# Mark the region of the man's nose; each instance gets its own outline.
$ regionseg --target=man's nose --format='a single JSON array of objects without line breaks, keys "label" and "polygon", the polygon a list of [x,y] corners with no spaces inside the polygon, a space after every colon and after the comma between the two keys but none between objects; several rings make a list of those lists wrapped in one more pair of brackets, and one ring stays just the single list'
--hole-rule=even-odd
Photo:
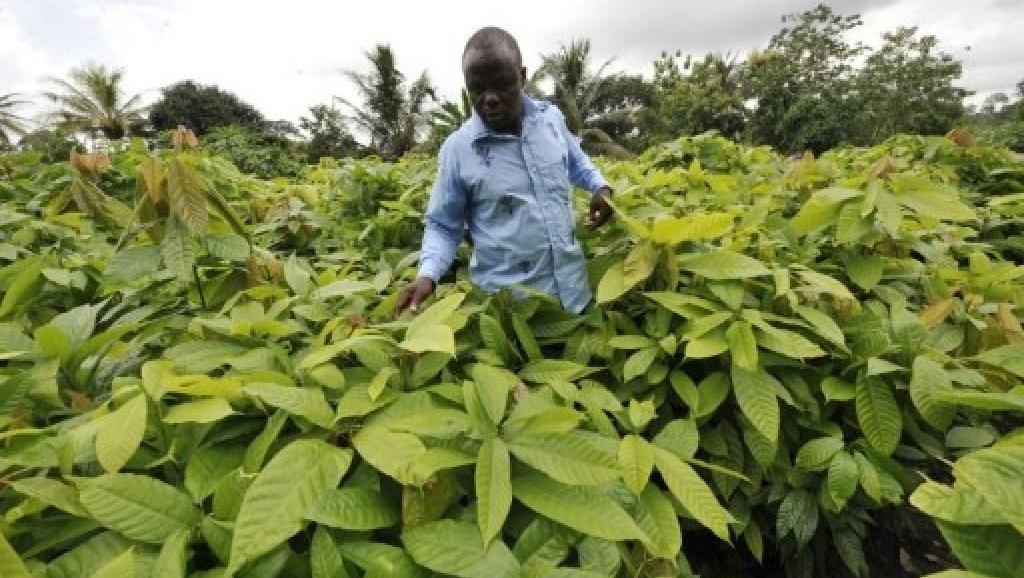
[{"label": "man's nose", "polygon": [[500,104],[500,100],[496,92],[489,91],[484,93],[483,97],[483,101],[484,105],[492,107]]}]

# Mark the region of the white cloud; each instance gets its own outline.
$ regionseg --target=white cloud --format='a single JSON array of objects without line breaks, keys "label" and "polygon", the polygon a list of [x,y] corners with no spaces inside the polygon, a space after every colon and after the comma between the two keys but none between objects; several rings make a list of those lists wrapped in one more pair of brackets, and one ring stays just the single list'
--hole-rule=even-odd
[{"label": "white cloud", "polygon": [[[475,3],[464,0],[441,3],[404,1],[351,3],[320,0],[291,0],[287,3],[258,0],[7,0],[7,8],[0,8],[0,91],[38,92],[43,74],[60,74],[89,59],[126,68],[126,89],[156,97],[157,88],[188,78],[221,86],[258,107],[269,117],[296,120],[312,104],[329,101],[333,95],[355,96],[341,69],[364,69],[363,51],[384,40],[392,44],[402,70],[412,77],[427,69],[444,97],[455,99],[462,83],[459,61],[464,40],[479,27],[492,23],[509,29],[520,41],[528,69],[536,66],[538,53],[552,51],[573,37],[591,37],[597,59],[618,55],[615,69],[649,72],[651,60],[663,49],[742,52],[765,43],[779,25],[779,15],[811,8],[817,0],[778,0],[756,3],[738,0],[703,3],[662,0],[521,1],[513,4]],[[1024,29],[1024,5],[1004,0],[841,0],[832,3],[840,13],[863,12],[865,23],[861,36],[871,41],[899,25],[920,24],[923,32],[936,34],[964,64],[963,85],[982,94],[997,90],[1009,91],[1024,74],[1024,35],[1008,35],[1007,30]]]}]

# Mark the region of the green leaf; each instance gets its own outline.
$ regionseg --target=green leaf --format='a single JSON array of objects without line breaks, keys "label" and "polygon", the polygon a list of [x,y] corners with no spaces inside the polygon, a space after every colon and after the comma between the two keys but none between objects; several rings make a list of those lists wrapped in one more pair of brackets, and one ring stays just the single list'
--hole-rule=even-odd
[{"label": "green leaf", "polygon": [[0,533],[0,574],[5,578],[32,578],[32,575],[26,567],[17,553],[8,542],[2,533]]},{"label": "green leaf", "polygon": [[638,525],[648,538],[644,543],[646,549],[655,557],[665,559],[674,559],[678,554],[682,546],[681,532],[678,518],[670,499],[659,489],[654,485],[647,485],[639,496],[636,504],[633,509],[633,513]]},{"label": "green leaf", "polygon": [[150,578],[185,578],[186,560],[186,554],[188,546],[189,532],[182,530],[173,533],[163,545],[151,571]]},{"label": "green leaf", "polygon": [[403,341],[399,343],[399,347],[408,351],[419,353],[430,351],[442,352],[454,356],[455,350],[454,334],[450,326],[442,324],[418,326],[414,332],[411,326]]},{"label": "green leaf", "polygon": [[820,347],[799,333],[770,326],[766,324],[758,329],[758,344],[764,348],[794,359],[801,359],[821,357],[827,354]]},{"label": "green leaf", "polygon": [[797,274],[800,276],[810,289],[821,293],[830,294],[840,298],[853,300],[855,298],[848,288],[839,281],[832,277],[809,269],[797,269]]},{"label": "green leaf", "polygon": [[104,565],[91,574],[88,578],[136,578],[136,562],[133,550],[129,549]]},{"label": "green leaf", "polygon": [[738,320],[732,322],[726,333],[728,343],[733,362],[737,367],[749,371],[756,371],[758,366],[757,341],[750,324],[746,321]]},{"label": "green leaf", "polygon": [[797,453],[794,464],[798,467],[808,471],[819,471],[827,468],[835,455],[843,449],[845,444],[841,438],[829,436],[812,440],[804,444]]},{"label": "green leaf", "polygon": [[658,250],[654,245],[645,242],[637,245],[632,249],[623,262],[623,283],[626,288],[629,289],[646,280],[654,270],[658,262],[659,256]]},{"label": "green leaf", "polygon": [[490,349],[494,351],[501,357],[505,364],[511,364],[515,355],[514,350],[500,322],[488,314],[482,313],[478,318],[480,333],[485,345]]},{"label": "green leaf", "polygon": [[366,281],[347,279],[342,279],[316,289],[312,293],[312,297],[317,300],[322,301],[338,297],[345,297],[360,293],[369,292],[375,290],[374,284]]},{"label": "green leaf", "polygon": [[618,460],[622,473],[622,478],[626,485],[634,494],[639,496],[647,485],[649,478],[654,466],[654,450],[648,441],[637,435],[631,434],[622,438],[619,445]]},{"label": "green leaf", "polygon": [[639,350],[631,355],[624,364],[623,369],[623,381],[628,382],[645,374],[660,353],[660,349],[656,346]]},{"label": "green leaf", "polygon": [[175,216],[185,224],[191,233],[203,233],[207,229],[208,219],[206,200],[206,191],[212,188],[203,176],[185,158],[178,156],[166,164],[166,191],[168,203]]},{"label": "green leaf", "polygon": [[185,474],[184,485],[195,503],[199,503],[214,492],[221,481],[231,472],[241,465],[245,451],[244,447],[240,445],[214,445],[201,448],[192,454],[185,465]]},{"label": "green leaf", "polygon": [[608,346],[617,349],[633,350],[646,348],[656,345],[650,338],[640,335],[627,335],[617,335],[607,340]]},{"label": "green leaf", "polygon": [[970,453],[958,460],[952,468],[958,484],[965,484],[979,493],[1000,512],[1005,519],[1019,527],[1024,527],[1024,444],[1001,443],[991,447]]},{"label": "green leaf", "polygon": [[529,465],[547,474],[559,482],[580,485],[596,485],[606,483],[621,476],[615,454],[602,447],[580,432],[538,434],[521,434],[508,441],[508,448],[515,457]]},{"label": "green leaf", "polygon": [[912,377],[909,386],[910,396],[915,407],[928,424],[940,430],[946,430],[951,423],[954,416],[954,408],[942,401],[941,396],[944,392],[951,392],[953,388],[952,383],[948,375],[941,365],[924,356],[919,356],[914,360]]},{"label": "green leaf", "polygon": [[299,440],[289,443],[274,456],[257,476],[245,494],[236,520],[228,570],[229,574],[251,561],[268,552],[304,527],[306,514],[323,492],[336,486],[352,460],[352,452],[340,449],[318,440]]},{"label": "green leaf", "polygon": [[103,271],[106,279],[114,283],[129,283],[153,274],[160,269],[161,247],[150,245],[140,245],[138,246],[126,247],[117,252],[107,263]]},{"label": "green leaf", "polygon": [[507,370],[490,366],[482,363],[472,365],[470,371],[479,399],[492,423],[496,425],[500,424],[505,416],[505,412],[509,397],[519,381],[516,375]]},{"label": "green leaf", "polygon": [[381,472],[403,483],[412,484],[413,480],[408,477],[408,466],[427,451],[425,446],[418,437],[404,432],[392,432],[380,427],[364,427],[353,438],[353,444],[361,457]]},{"label": "green leaf", "polygon": [[[709,375],[699,384],[698,389],[699,404],[693,417],[699,418],[711,415],[725,400],[732,388],[731,381],[727,374],[720,372],[716,372]],[[770,411],[763,408],[757,408],[757,412]]]},{"label": "green leaf", "polygon": [[734,216],[728,213],[697,213],[678,218],[674,217],[661,216],[652,223],[651,230],[651,240],[660,244],[675,245],[685,241],[717,238],[725,234],[733,226]]},{"label": "green leaf", "polygon": [[543,359],[529,362],[520,370],[518,375],[522,380],[537,383],[544,383],[574,381],[594,371],[590,368],[568,360],[550,359]]},{"label": "green leaf", "polygon": [[47,568],[47,578],[73,578],[92,577],[94,573],[132,547],[132,543],[113,532],[104,532],[88,539],[84,542],[50,562]]},{"label": "green leaf", "polygon": [[826,479],[826,485],[829,496],[839,511],[843,510],[846,504],[856,491],[860,478],[860,473],[855,460],[850,454],[844,451],[840,451],[835,454],[830,463]]},{"label": "green leaf", "polygon": [[73,487],[53,479],[38,477],[31,477],[9,481],[11,488],[20,493],[55,507],[75,516],[89,517],[89,513],[82,505],[79,498],[79,492]]},{"label": "green leaf", "polygon": [[965,221],[974,220],[978,217],[971,208],[953,196],[957,193],[955,189],[945,193],[934,190],[906,190],[893,195],[896,202],[921,214],[937,219],[956,221]]},{"label": "green leaf", "polygon": [[329,489],[322,492],[309,510],[305,517],[320,524],[346,530],[371,530],[393,526],[399,522],[400,514],[397,504],[387,499],[375,490],[359,487],[348,487],[350,488]]},{"label": "green leaf", "polygon": [[600,304],[611,302],[625,294],[632,286],[626,283],[623,262],[617,262],[609,267],[599,282],[596,293],[596,301]]},{"label": "green leaf", "polygon": [[945,440],[947,447],[962,449],[977,449],[989,445],[995,441],[995,436],[993,431],[986,428],[958,426],[952,428],[947,432]]},{"label": "green leaf", "polygon": [[777,380],[764,370],[750,371],[734,365],[732,369],[732,388],[741,410],[755,428],[764,436],[773,443],[777,443],[780,423],[780,410],[777,397],[777,393],[781,387]]},{"label": "green leaf", "polygon": [[169,407],[163,417],[163,421],[168,424],[193,423],[212,423],[217,422],[234,413],[232,407],[225,399],[218,397],[211,397],[182,403]]},{"label": "green leaf", "polygon": [[493,437],[485,440],[482,444],[477,456],[474,480],[477,502],[477,522],[483,544],[489,545],[494,537],[499,535],[511,508],[512,496],[509,452],[501,438]]},{"label": "green leaf", "polygon": [[690,515],[724,541],[730,542],[728,525],[735,521],[731,514],[722,506],[704,480],[686,463],[672,453],[659,447],[655,447],[655,464],[668,488]]},{"label": "green leaf", "polygon": [[826,401],[849,401],[854,399],[855,395],[855,385],[831,376],[822,379],[821,388]]},{"label": "green leaf", "polygon": [[866,378],[856,382],[855,397],[856,412],[858,420],[865,437],[873,447],[887,456],[892,454],[900,440],[902,428],[902,417],[890,386],[880,378]]},{"label": "green leaf", "polygon": [[940,521],[936,523],[953,552],[968,570],[1002,578],[1013,578],[1024,575],[1024,537],[1012,527],[1007,525],[961,525]]},{"label": "green leaf", "polygon": [[693,419],[676,419],[666,424],[653,440],[654,444],[674,453],[683,460],[688,460],[694,457],[699,447],[699,435],[697,425]]},{"label": "green leaf", "polygon": [[334,412],[327,402],[322,390],[318,388],[285,386],[269,383],[255,383],[245,387],[243,391],[248,394],[258,398],[265,404],[282,409],[293,415],[301,417],[323,428],[330,428],[334,418]]},{"label": "green leaf", "polygon": [[146,396],[140,393],[132,398],[111,414],[110,418],[104,421],[97,430],[95,445],[97,459],[106,471],[111,473],[119,471],[135,453],[143,439],[146,427],[147,407]]},{"label": "green leaf", "polygon": [[317,527],[313,535],[310,551],[311,578],[348,578],[348,573],[346,569],[340,552],[329,532],[322,527]]},{"label": "green leaf", "polygon": [[452,520],[440,520],[419,525],[402,533],[402,540],[407,551],[417,563],[433,571],[462,578],[520,578],[520,564],[502,541],[496,540],[485,546],[476,528],[471,523]]},{"label": "green leaf", "polygon": [[797,306],[795,310],[799,316],[812,325],[814,331],[829,341],[841,347],[846,346],[844,333],[837,323],[829,316],[816,309],[805,306]]},{"label": "green leaf", "polygon": [[808,543],[813,536],[818,524],[818,508],[816,498],[810,493],[805,490],[797,489],[788,493],[780,505],[776,521],[776,535],[780,540],[792,532],[797,541],[798,546],[802,547]]},{"label": "green leaf", "polygon": [[873,465],[864,455],[859,452],[855,452],[854,456],[860,475],[860,485],[868,496],[876,502],[880,502],[882,498],[882,492],[880,475]]},{"label": "green leaf", "polygon": [[759,261],[750,257],[724,249],[720,249],[712,252],[686,255],[679,258],[680,266],[686,270],[710,279],[722,280],[729,279],[738,279],[770,275],[771,271]]},{"label": "green leaf", "polygon": [[1024,377],[1024,343],[1018,343],[987,350],[975,356],[975,359],[983,363],[996,366],[1020,377]]},{"label": "green leaf", "polygon": [[642,540],[647,538],[635,522],[617,502],[599,489],[592,486],[575,486],[563,484],[540,474],[530,474],[512,479],[513,496],[534,511],[552,520],[585,534],[614,541],[625,540]]},{"label": "green leaf", "polygon": [[861,190],[831,187],[816,192],[806,201],[796,215],[791,219],[790,224],[798,235],[802,235],[824,228],[835,222],[839,212],[837,207],[845,201],[863,195]]},{"label": "green leaf", "polygon": [[885,262],[882,258],[875,255],[862,255],[850,259],[846,264],[846,272],[848,277],[858,286],[865,291],[869,291],[875,288],[881,279],[885,266]]},{"label": "green leaf", "polygon": [[161,242],[161,250],[165,265],[181,282],[188,282],[192,280],[195,257],[192,241],[186,228],[176,216],[171,215],[166,220],[164,236]]},{"label": "green leaf", "polygon": [[517,314],[512,315],[513,328],[519,342],[522,347],[523,351],[531,362],[535,362],[543,360],[543,355],[529,326],[524,319]]},{"label": "green leaf", "polygon": [[952,487],[930,481],[926,481],[917,487],[909,499],[910,504],[932,517],[949,523],[972,525],[988,525],[1008,522],[1003,513],[978,490],[959,482]]},{"label": "green leaf", "polygon": [[198,522],[197,513],[187,495],[173,487],[159,480],[136,474],[107,474],[94,478],[79,479],[80,501],[91,516],[104,526],[118,532],[128,538],[148,543],[161,544],[177,531],[190,531]]},{"label": "green leaf", "polygon": [[385,544],[370,542],[347,541],[338,545],[344,557],[366,571],[367,575],[372,578],[430,578],[430,573],[418,566],[410,556],[401,548]]},{"label": "green leaf", "polygon": [[4,318],[21,307],[26,305],[37,296],[37,291],[42,283],[42,275],[43,263],[37,259],[32,259],[18,264],[20,268],[6,289],[0,304],[0,319]]}]

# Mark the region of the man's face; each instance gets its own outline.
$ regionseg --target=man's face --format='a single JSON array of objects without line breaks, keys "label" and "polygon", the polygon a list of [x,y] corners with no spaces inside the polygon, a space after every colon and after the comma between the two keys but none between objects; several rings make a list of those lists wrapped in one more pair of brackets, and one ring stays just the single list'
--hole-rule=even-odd
[{"label": "man's face", "polygon": [[470,48],[463,60],[463,70],[467,89],[476,112],[492,130],[500,132],[510,132],[519,130],[521,113],[521,96],[526,69],[521,68],[511,50],[502,47]]}]

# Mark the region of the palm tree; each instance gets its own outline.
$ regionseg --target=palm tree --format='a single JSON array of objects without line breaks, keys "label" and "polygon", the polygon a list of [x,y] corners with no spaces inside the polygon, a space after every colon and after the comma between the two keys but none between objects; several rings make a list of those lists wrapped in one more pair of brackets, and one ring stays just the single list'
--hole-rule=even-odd
[{"label": "palm tree", "polygon": [[355,115],[351,119],[370,136],[372,148],[378,151],[384,160],[394,160],[414,147],[421,131],[428,121],[425,106],[428,100],[436,100],[435,90],[425,70],[411,85],[406,86],[405,77],[397,67],[393,51],[388,44],[378,44],[373,51],[364,53],[373,68],[367,73],[349,70],[343,72],[356,86],[363,102],[361,107],[341,97],[335,98],[350,107]]},{"label": "palm tree", "polygon": [[460,102],[445,101],[439,108],[430,112],[430,122],[431,130],[427,141],[423,144],[422,149],[433,154],[438,150],[446,138],[454,132],[473,115],[472,104],[467,91],[463,88],[460,95]]},{"label": "palm tree", "polygon": [[88,63],[82,67],[72,69],[67,80],[50,76],[46,80],[56,89],[44,93],[45,97],[57,106],[53,114],[58,128],[74,131],[99,132],[109,139],[121,138],[144,123],[145,107],[140,106],[141,95],[126,97],[122,85],[124,74],[121,69],[109,69],[103,65]]},{"label": "palm tree", "polygon": [[0,147],[10,147],[13,143],[13,137],[16,135],[24,135],[27,130],[27,119],[14,113],[14,110],[28,102],[21,99],[21,95],[14,93],[9,93],[0,95]]},{"label": "palm tree", "polygon": [[568,129],[581,139],[589,149],[600,154],[623,158],[631,156],[629,152],[617,143],[603,130],[594,126],[602,114],[596,106],[602,91],[606,86],[610,78],[605,76],[605,72],[615,59],[609,59],[593,70],[591,64],[591,44],[589,39],[578,39],[562,46],[558,54],[542,55],[542,64],[528,84],[527,91],[537,94],[541,82],[546,79],[552,81],[555,90],[551,98],[563,113]]}]

